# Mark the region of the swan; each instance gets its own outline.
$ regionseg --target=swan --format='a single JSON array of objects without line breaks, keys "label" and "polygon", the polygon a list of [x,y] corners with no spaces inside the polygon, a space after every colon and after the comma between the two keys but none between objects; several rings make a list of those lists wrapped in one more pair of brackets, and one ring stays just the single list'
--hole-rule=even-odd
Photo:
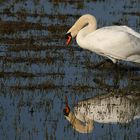
[{"label": "swan", "polygon": [[68,31],[66,35],[66,40],[67,38],[66,44],[69,45],[72,39],[72,38],[76,37],[76,40],[78,44],[81,48],[89,50],[95,53],[108,58],[114,63],[115,63],[119,60],[129,61],[137,63],[140,63],[140,34],[135,31],[129,27],[125,26],[111,26],[103,27],[99,29],[97,29],[97,25],[96,18],[93,16],[89,14],[88,14],[81,16],[75,23]]},{"label": "swan", "polygon": [[81,133],[91,133],[94,128],[94,122],[103,123],[118,123],[122,124],[131,122],[132,120],[139,119],[140,117],[140,106],[139,97],[134,96],[136,95],[130,95],[124,96],[117,94],[119,95],[110,94],[106,94],[108,95],[104,95],[98,96],[80,101],[78,103],[74,108],[74,111],[72,112],[67,102],[65,109],[63,111],[66,118],[72,125],[75,130]]}]

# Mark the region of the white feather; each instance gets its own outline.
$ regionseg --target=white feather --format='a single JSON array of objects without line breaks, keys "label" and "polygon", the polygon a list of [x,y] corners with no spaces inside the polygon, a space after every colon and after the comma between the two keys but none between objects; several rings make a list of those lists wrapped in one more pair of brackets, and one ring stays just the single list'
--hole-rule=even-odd
[{"label": "white feather", "polygon": [[123,60],[136,62],[140,63],[140,35],[128,27],[124,26],[112,26],[108,27],[105,27],[97,30],[92,33],[91,33],[85,37],[84,41],[85,43],[84,49],[85,48],[92,51],[97,53],[98,54],[111,58]]},{"label": "white feather", "polygon": [[87,49],[100,55],[105,56],[112,60],[114,63],[118,60],[122,60],[135,62],[140,63],[140,34],[135,31],[132,29],[126,26],[114,26],[104,27],[96,30],[97,24],[95,17],[91,15],[87,14],[80,17],[73,26],[69,29],[68,33],[71,33],[72,37],[74,37],[77,35],[76,39],[79,46],[85,49]]}]

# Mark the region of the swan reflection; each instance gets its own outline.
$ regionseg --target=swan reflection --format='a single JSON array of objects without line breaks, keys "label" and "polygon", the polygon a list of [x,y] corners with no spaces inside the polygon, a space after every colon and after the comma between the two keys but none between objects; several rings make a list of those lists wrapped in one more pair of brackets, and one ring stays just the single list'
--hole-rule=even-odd
[{"label": "swan reflection", "polygon": [[140,97],[135,95],[126,95],[128,96],[121,95],[117,95],[111,94],[109,95],[103,95],[96,97],[95,97],[78,102],[78,103],[74,108],[74,109],[73,113],[67,103],[65,110],[64,108],[64,115],[65,115],[67,120],[73,125],[74,129],[82,133],[88,133],[92,131],[94,127],[94,122],[103,123],[129,123],[129,122],[138,118],[140,118],[140,103],[139,101]]}]

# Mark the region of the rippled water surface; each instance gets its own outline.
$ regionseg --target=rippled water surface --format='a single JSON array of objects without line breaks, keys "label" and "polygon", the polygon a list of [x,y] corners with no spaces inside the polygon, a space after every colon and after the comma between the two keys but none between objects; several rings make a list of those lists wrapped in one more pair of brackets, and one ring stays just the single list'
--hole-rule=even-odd
[{"label": "rippled water surface", "polygon": [[98,24],[98,28],[111,25],[127,25],[129,26],[138,32],[140,32],[140,0],[134,0],[77,0],[73,1],[57,0],[27,0],[23,1],[17,0],[0,1],[0,88],[0,140],[73,140],[83,140],[88,139],[105,140],[140,140],[140,119],[138,118],[126,124],[115,124],[94,123],[95,128],[92,133],[86,134],[81,134],[74,130],[70,124],[65,118],[63,114],[63,109],[65,106],[65,96],[67,96],[71,109],[78,101],[99,96],[103,94],[120,94],[123,96],[132,96],[131,101],[139,104],[140,86],[140,65],[136,64],[121,62],[116,67],[111,64],[107,63],[98,68],[94,68],[94,65],[103,60],[104,58],[79,47],[74,39],[70,46],[65,46],[65,35],[67,31],[80,16],[86,13],[92,14],[96,16]]}]

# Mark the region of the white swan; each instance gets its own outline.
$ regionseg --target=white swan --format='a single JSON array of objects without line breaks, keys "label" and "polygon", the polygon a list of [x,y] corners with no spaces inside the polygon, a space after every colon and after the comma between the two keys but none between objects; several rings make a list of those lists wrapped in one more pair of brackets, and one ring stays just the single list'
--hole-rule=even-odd
[{"label": "white swan", "polygon": [[140,63],[140,34],[136,32],[132,29],[126,26],[110,26],[101,28],[96,30],[97,26],[97,23],[95,17],[89,14],[88,14],[81,16],[76,22],[68,31],[66,35],[67,39],[66,45],[67,44],[68,45],[70,43],[71,39],[75,37],[76,35],[76,39],[79,46],[85,49],[87,49],[98,54],[106,57],[110,59],[115,63],[119,60],[131,61],[132,62]]},{"label": "white swan", "polygon": [[137,98],[133,95],[126,96],[118,95],[102,95],[93,98],[84,100],[79,102],[78,103],[74,108],[74,113],[71,112],[69,107],[68,104],[64,110],[64,114],[66,118],[72,125],[74,129],[81,133],[87,133],[92,132],[92,131],[94,127],[94,122],[103,123],[127,123],[133,120],[140,118],[140,104],[139,99],[140,97]]}]

